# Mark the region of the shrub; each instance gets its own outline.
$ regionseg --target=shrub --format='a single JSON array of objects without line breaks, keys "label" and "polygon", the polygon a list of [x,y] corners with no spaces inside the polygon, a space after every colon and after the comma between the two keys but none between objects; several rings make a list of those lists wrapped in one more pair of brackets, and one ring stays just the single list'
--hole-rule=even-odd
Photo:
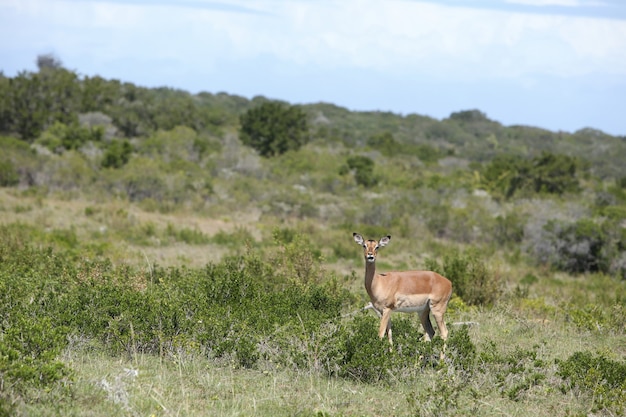
[{"label": "shrub", "polygon": [[497,301],[501,294],[500,278],[498,274],[489,270],[485,264],[479,257],[476,251],[468,251],[464,253],[454,251],[444,257],[442,266],[437,261],[430,259],[425,260],[427,268],[439,273],[451,280],[453,284],[453,292],[463,299],[468,305],[492,305]]},{"label": "shrub", "polygon": [[387,339],[378,340],[377,332],[380,321],[371,314],[362,313],[346,324],[344,330],[338,334],[342,353],[339,375],[345,378],[369,383],[384,382],[389,383],[399,378],[403,379],[420,378],[425,368],[442,369],[450,369],[466,379],[473,372],[476,354],[476,349],[469,337],[467,327],[451,330],[449,339],[445,344],[445,360],[441,361],[441,354],[444,348],[444,342],[440,337],[436,337],[430,342],[423,341],[423,334],[409,318],[398,315],[394,316],[392,328],[395,343],[391,349]]},{"label": "shrub", "polygon": [[530,160],[524,159],[518,156],[506,155],[497,156],[482,170],[482,185],[496,195],[508,199],[518,195],[531,195],[537,193],[560,194],[579,191],[580,187],[577,172],[581,165],[577,159],[564,155],[559,155],[546,152]]},{"label": "shrub", "polygon": [[104,135],[104,128],[100,126],[87,127],[79,125],[78,122],[66,124],[56,121],[52,126],[45,131],[37,141],[40,144],[54,152],[61,153],[67,150],[76,150],[85,144],[90,141],[96,142],[100,142]]},{"label": "shrub", "polygon": [[7,159],[3,157],[0,161],[0,187],[8,187],[17,185],[19,182],[19,175],[12,161]]},{"label": "shrub", "polygon": [[575,222],[568,222],[553,220],[549,221],[543,228],[543,241],[533,249],[539,262],[548,264],[557,269],[572,273],[597,272],[607,272],[610,264],[607,254],[609,244],[607,233],[603,226],[590,219],[581,219]]},{"label": "shrub", "polygon": [[340,168],[339,175],[345,175],[353,171],[356,183],[365,187],[370,187],[375,185],[378,183],[378,179],[374,173],[374,162],[370,157],[359,155],[347,157],[346,164]]},{"label": "shrub", "polygon": [[495,384],[498,388],[502,396],[513,401],[519,401],[523,399],[533,387],[544,384],[547,378],[547,362],[541,356],[539,350],[541,345],[535,345],[531,348],[527,349],[516,346],[511,352],[498,352],[495,342],[489,341],[479,355],[478,361],[482,364],[478,369],[495,377]]},{"label": "shrub", "polygon": [[278,253],[272,256],[271,262],[274,266],[276,276],[286,280],[291,280],[300,284],[320,283],[323,276],[324,271],[321,265],[323,260],[321,250],[310,241],[307,236],[288,229],[283,228],[274,230],[274,240],[278,248]]},{"label": "shrub", "polygon": [[148,158],[139,157],[133,159],[120,170],[112,171],[111,180],[111,188],[123,194],[131,201],[141,201],[147,199],[152,199],[158,201],[162,201],[167,192],[167,185],[162,172],[162,168],[158,162]]},{"label": "shrub", "polygon": [[40,388],[48,388],[60,381],[71,378],[71,371],[61,362],[56,359],[66,344],[67,328],[55,326],[49,317],[39,317],[35,318],[24,315],[12,316],[13,323],[4,329],[2,338],[0,340],[0,379],[4,381],[3,385],[10,386],[15,390],[22,392],[33,386]]},{"label": "shrub", "polygon": [[113,140],[108,146],[104,155],[101,165],[105,168],[120,168],[126,164],[129,160],[132,148],[128,140]]},{"label": "shrub", "polygon": [[496,217],[496,221],[494,233],[496,242],[501,245],[517,245],[523,241],[524,233],[525,218],[516,212],[505,215],[500,215]]},{"label": "shrub", "polygon": [[209,243],[211,239],[201,231],[197,229],[192,229],[184,227],[182,228],[176,229],[174,225],[168,222],[166,230],[166,234],[170,237],[174,238],[176,241],[180,241],[192,245],[201,245]]},{"label": "shrub", "polygon": [[380,151],[383,155],[388,156],[392,156],[397,153],[400,147],[400,143],[396,141],[391,132],[387,131],[373,135],[367,140],[367,145],[371,147]]},{"label": "shrub", "polygon": [[285,105],[277,102],[266,102],[257,107],[250,109],[240,117],[241,129],[241,139],[243,143],[257,150],[261,156],[269,157],[282,154],[289,150],[297,150],[308,141],[308,128],[305,113],[297,107]]},{"label": "shrub", "polygon": [[614,415],[622,415],[626,410],[626,363],[614,361],[602,355],[594,355],[588,352],[576,352],[566,360],[556,360],[558,370],[556,374],[564,380],[560,390],[564,393],[577,390],[590,397],[593,412],[605,410]]},{"label": "shrub", "polygon": [[581,307],[577,304],[568,304],[563,307],[568,319],[579,328],[587,331],[598,332],[604,332],[614,334],[623,334],[626,330],[626,306],[618,301],[610,307],[594,304],[588,304]]},{"label": "shrub", "polygon": [[341,365],[340,376],[350,379],[371,383],[388,380],[389,376],[388,372],[393,372],[394,368],[394,355],[389,352],[389,342],[384,338],[380,341],[377,335],[378,321],[373,316],[364,314],[357,315],[351,324],[350,329],[345,335],[345,339],[342,343],[345,348],[345,352],[344,359]]}]

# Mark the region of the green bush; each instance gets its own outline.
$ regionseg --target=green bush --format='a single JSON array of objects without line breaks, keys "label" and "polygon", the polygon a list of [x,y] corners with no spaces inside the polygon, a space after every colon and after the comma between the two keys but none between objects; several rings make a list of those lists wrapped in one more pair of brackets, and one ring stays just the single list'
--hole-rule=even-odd
[{"label": "green bush", "polygon": [[67,328],[55,326],[51,319],[47,317],[32,317],[13,314],[10,318],[10,324],[3,330],[3,334],[0,340],[0,380],[4,381],[3,385],[10,386],[14,390],[24,392],[30,387],[47,388],[61,381],[71,379],[71,371],[61,362],[56,359],[66,343]]},{"label": "green bush", "polygon": [[101,165],[105,168],[120,168],[126,164],[129,161],[132,150],[130,143],[126,140],[115,140],[110,142],[106,149]]},{"label": "green bush", "polygon": [[45,131],[37,141],[38,143],[54,152],[61,153],[67,150],[77,150],[88,142],[100,142],[104,135],[104,128],[101,126],[85,127],[78,124],[77,122],[66,124],[57,121]]},{"label": "green bush", "polygon": [[453,287],[453,293],[462,298],[464,302],[470,305],[484,305],[488,306],[494,304],[499,298],[502,292],[499,274],[488,269],[484,262],[479,256],[477,251],[468,251],[464,253],[453,251],[449,254],[444,256],[443,263],[440,265],[436,260],[430,259],[426,259],[426,267],[445,276],[452,281]]},{"label": "green bush", "polygon": [[9,187],[17,185],[19,182],[19,175],[12,161],[7,159],[3,157],[0,161],[0,187]]},{"label": "green bush", "polygon": [[300,284],[319,283],[322,281],[324,271],[322,267],[323,257],[320,249],[307,236],[288,229],[283,228],[274,230],[274,241],[278,248],[277,254],[272,256],[271,262],[274,266],[275,270],[275,275],[285,280],[291,280]]},{"label": "green bush", "polygon": [[[430,342],[423,341],[423,334],[409,318],[398,315],[394,316],[392,328],[394,344],[391,349],[387,338],[378,339],[379,320],[371,314],[362,313],[354,317],[338,335],[341,350],[339,375],[345,378],[370,383],[382,382],[389,383],[398,379],[420,378],[424,369],[440,369],[449,367],[465,379],[473,373],[476,355],[476,349],[469,337],[467,326],[452,330],[446,344],[439,336]],[[441,355],[445,348],[445,359],[441,360]]]},{"label": "green bush", "polygon": [[250,109],[240,117],[241,129],[241,139],[243,143],[257,150],[261,156],[269,157],[282,154],[289,150],[296,150],[308,142],[308,127],[305,113],[299,107],[286,105],[276,102],[266,102],[257,107]]},{"label": "green bush", "polygon": [[589,352],[577,352],[565,360],[557,360],[556,363],[558,368],[557,375],[564,379],[561,388],[563,394],[572,390],[575,396],[578,392],[589,397],[591,404],[591,411],[596,412],[604,410],[613,415],[622,415],[626,410],[626,363],[614,361],[602,355],[595,355]]},{"label": "green bush", "polygon": [[367,145],[371,147],[380,151],[383,155],[388,156],[393,156],[399,152],[401,147],[399,142],[395,140],[392,133],[387,131],[385,132],[373,135],[367,140]]},{"label": "green bush", "polygon": [[353,172],[356,183],[365,187],[370,187],[374,186],[378,183],[378,179],[374,172],[374,162],[370,157],[359,155],[348,157],[345,165],[340,168],[339,174],[344,175]]},{"label": "green bush", "polygon": [[539,193],[556,194],[560,195],[567,192],[576,192],[580,190],[578,175],[581,165],[577,159],[564,155],[557,155],[547,152],[532,159],[524,159],[518,156],[508,155],[496,156],[482,171],[482,186],[497,196],[507,199],[517,196],[528,196]]},{"label": "green bush", "polygon": [[535,345],[531,348],[527,349],[516,346],[509,352],[500,352],[494,342],[488,341],[478,356],[478,360],[481,365],[477,369],[484,373],[491,375],[495,378],[495,384],[502,396],[513,401],[519,401],[530,396],[529,392],[535,387],[546,383],[547,377],[547,362],[541,356],[540,351],[541,345]]},{"label": "green bush", "polygon": [[626,330],[626,306],[617,301],[610,308],[596,304],[589,304],[582,306],[575,304],[568,304],[563,307],[565,313],[568,320],[582,330],[600,333],[623,334]]},{"label": "green bush", "polygon": [[208,236],[201,231],[197,229],[192,229],[183,227],[178,229],[172,224],[168,223],[166,230],[166,235],[173,238],[177,241],[182,242],[193,245],[201,245],[209,243],[211,240]]},{"label": "green bush", "polygon": [[364,314],[360,314],[355,317],[349,328],[348,332],[344,333],[345,338],[342,343],[345,350],[345,355],[341,365],[340,376],[347,378],[369,383],[373,383],[381,381],[388,381],[390,376],[396,366],[393,353],[390,353],[388,340],[385,338],[379,340],[377,333],[379,323],[372,315]]}]

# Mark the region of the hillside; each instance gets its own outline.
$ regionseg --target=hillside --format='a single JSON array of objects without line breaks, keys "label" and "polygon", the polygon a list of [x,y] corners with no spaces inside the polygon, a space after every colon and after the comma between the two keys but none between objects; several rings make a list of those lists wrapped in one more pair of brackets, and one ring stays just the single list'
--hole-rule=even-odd
[{"label": "hillside", "polygon": [[[165,88],[147,89],[123,81],[81,76],[62,68],[46,68],[0,81],[0,318],[0,415],[206,415],[208,409],[215,415],[494,415],[620,415],[626,407],[626,170],[626,140],[590,128],[575,132],[552,132],[529,126],[504,126],[478,110],[462,110],[443,120],[381,112],[353,112],[326,102],[296,106],[260,97],[249,99],[224,93],[190,93]],[[353,231],[373,239],[394,236],[377,263],[379,270],[433,269],[451,278],[455,290],[446,319],[451,330],[446,359],[439,360],[443,345],[439,337],[431,344],[421,341],[422,329],[414,315],[394,314],[394,352],[376,338],[378,323],[372,312],[359,312],[368,301],[363,285],[363,254],[352,238]],[[264,156],[251,137],[257,129],[270,138],[286,126],[289,133]],[[295,116],[297,128],[281,117]]]}]

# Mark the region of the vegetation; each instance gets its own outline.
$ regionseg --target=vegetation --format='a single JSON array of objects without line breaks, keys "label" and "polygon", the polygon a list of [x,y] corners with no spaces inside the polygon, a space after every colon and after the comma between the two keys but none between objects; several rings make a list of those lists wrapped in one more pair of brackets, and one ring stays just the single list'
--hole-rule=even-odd
[{"label": "vegetation", "polygon": [[[557,133],[524,126],[502,126],[478,110],[459,111],[440,121],[417,115],[402,116],[381,112],[353,112],[325,103],[294,106],[258,97],[251,100],[222,93],[194,95],[165,88],[148,89],[115,80],[78,76],[51,56],[39,57],[39,71],[0,80],[0,415],[311,415],[623,415],[626,411],[626,181],[623,170],[626,141],[592,129]],[[426,343],[416,315],[399,314],[393,318],[394,349],[377,338],[378,318],[363,309],[368,300],[362,283],[363,258],[351,239],[355,229],[374,239],[390,233],[398,243],[378,260],[379,270],[433,269],[452,279],[454,291],[446,317],[450,334],[446,346],[439,337]]]},{"label": "vegetation", "polygon": [[241,139],[243,143],[257,150],[263,156],[273,156],[282,154],[290,150],[298,150],[307,140],[307,126],[306,115],[299,108],[292,106],[285,106],[279,103],[267,102],[258,107],[250,109],[240,117],[241,127]]}]

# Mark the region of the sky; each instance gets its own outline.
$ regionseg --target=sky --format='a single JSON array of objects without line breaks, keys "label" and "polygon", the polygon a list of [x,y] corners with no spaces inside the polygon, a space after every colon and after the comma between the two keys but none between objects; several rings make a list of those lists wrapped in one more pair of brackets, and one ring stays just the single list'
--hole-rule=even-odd
[{"label": "sky", "polygon": [[457,111],[477,109],[504,125],[528,125],[555,131],[574,132],[583,128],[594,128],[613,135],[626,136],[626,1],[620,0],[235,0],[0,0],[0,71],[11,77],[22,71],[36,71],[36,56],[50,54],[81,76],[100,76],[148,87],[169,87],[192,92],[224,92],[251,98],[258,95],[295,104],[330,103],[356,111],[389,111],[400,115],[417,114],[442,119]]}]

